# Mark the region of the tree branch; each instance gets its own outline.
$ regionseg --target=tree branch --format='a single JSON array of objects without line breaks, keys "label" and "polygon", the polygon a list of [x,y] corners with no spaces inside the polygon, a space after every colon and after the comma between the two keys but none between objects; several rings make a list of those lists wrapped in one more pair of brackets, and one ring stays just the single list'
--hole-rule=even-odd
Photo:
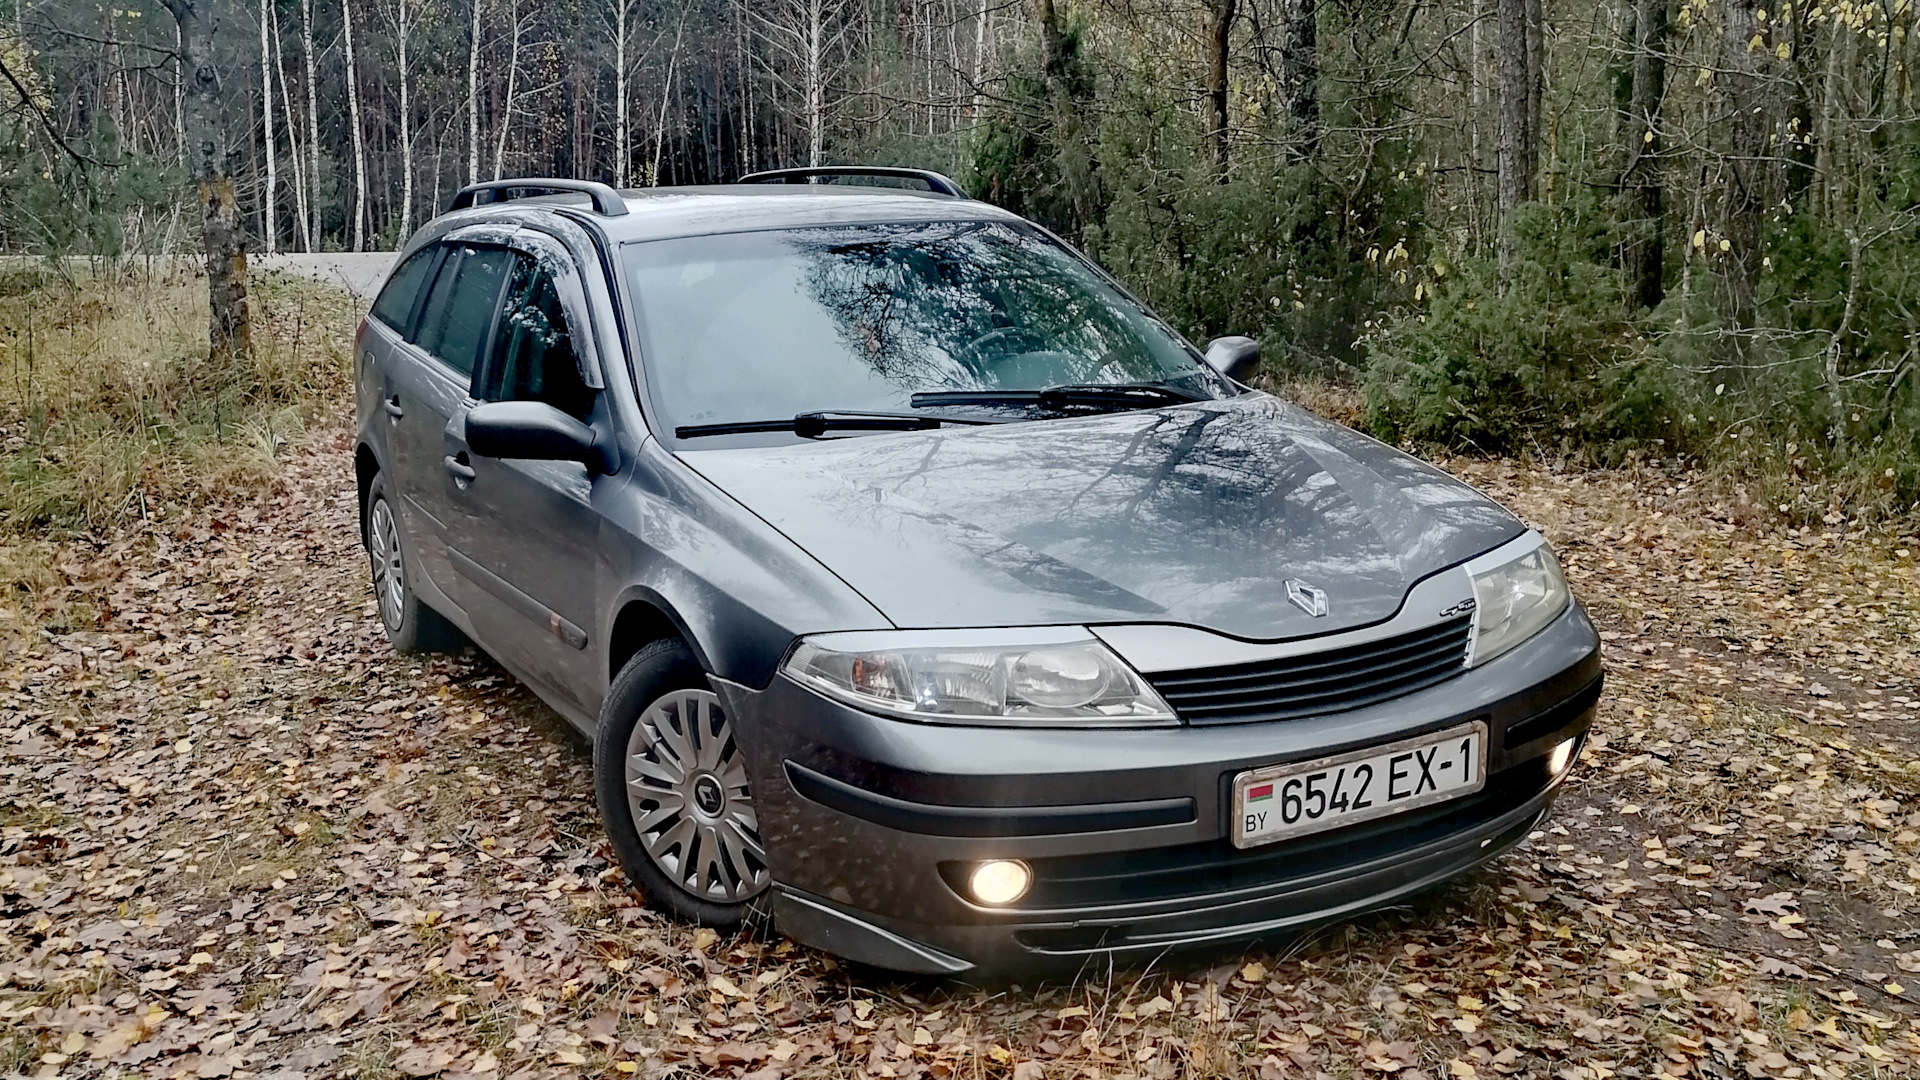
[{"label": "tree branch", "polygon": [[119,162],[104,162],[79,152],[67,142],[47,115],[34,100],[31,92],[22,81],[6,64],[4,55],[0,55],[0,72],[20,97],[23,107],[33,113],[51,140],[76,163],[108,168],[118,167]]}]

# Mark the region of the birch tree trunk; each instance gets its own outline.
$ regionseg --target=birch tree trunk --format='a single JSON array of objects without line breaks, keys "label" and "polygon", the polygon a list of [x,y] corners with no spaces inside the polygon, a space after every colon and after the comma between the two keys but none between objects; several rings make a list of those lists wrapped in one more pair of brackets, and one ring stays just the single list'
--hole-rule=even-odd
[{"label": "birch tree trunk", "polygon": [[519,64],[519,51],[522,31],[517,0],[511,0],[509,8],[510,38],[509,61],[507,67],[507,82],[500,115],[497,120],[495,147],[492,160],[492,179],[502,179],[504,156],[507,141],[510,133]]},{"label": "birch tree trunk", "polygon": [[676,75],[685,23],[683,11],[670,58],[665,86],[662,93],[661,106],[655,129],[655,146],[648,177],[649,184],[657,186],[660,182],[661,156],[665,137],[667,116],[674,92]]},{"label": "birch tree trunk", "polygon": [[467,70],[467,98],[468,138],[467,183],[472,184],[479,182],[480,153],[479,144],[480,138],[478,76],[481,33],[481,0],[472,0],[469,27],[469,44]]},{"label": "birch tree trunk", "polygon": [[975,19],[975,33],[971,75],[971,97],[968,109],[969,122],[977,122],[983,98],[985,74],[985,59],[992,0],[980,0]]},{"label": "birch tree trunk", "polygon": [[245,239],[239,222],[229,161],[232,147],[221,119],[220,81],[214,60],[209,0],[163,0],[178,26],[182,66],[189,76],[183,121],[189,150],[189,165],[201,211],[201,228],[209,297],[209,370],[206,374],[216,381],[226,377],[234,364],[251,356]]},{"label": "birch tree trunk", "polygon": [[615,112],[614,187],[622,189],[626,188],[629,155],[628,140],[628,118],[629,100],[627,48],[628,44],[630,0],[616,0],[615,37],[615,65],[616,69]]},{"label": "birch tree trunk", "polygon": [[399,43],[401,132],[403,160],[401,242],[411,235],[415,174],[415,135],[412,124],[411,101],[411,70],[407,50],[413,26],[410,0],[399,0],[401,13],[404,17]]},{"label": "birch tree trunk", "polygon": [[825,100],[825,71],[824,42],[825,0],[808,0],[806,33],[807,39],[805,77],[806,108],[809,137],[809,165],[815,168],[824,164]]},{"label": "birch tree trunk", "polygon": [[[292,186],[295,200],[296,222],[303,250],[310,252],[314,251],[314,236],[308,214],[308,197],[304,165],[299,134],[298,116],[291,99],[291,91],[284,66],[278,64],[282,111],[286,121],[285,128],[288,141],[289,161],[293,170]],[[273,52],[277,59],[284,56],[279,31],[276,10],[272,19]]]},{"label": "birch tree trunk", "polygon": [[317,102],[317,67],[312,15],[312,0],[301,0],[303,44],[305,65],[308,129],[308,147],[310,156],[309,183],[309,208],[312,215],[312,248],[316,250],[324,244],[323,218],[323,202],[321,188],[321,148]]},{"label": "birch tree trunk", "polygon": [[398,243],[403,245],[412,232],[412,205],[414,182],[414,144],[412,126],[410,90],[411,76],[408,48],[413,19],[410,0],[395,0],[396,43],[401,152],[402,188]]},{"label": "birch tree trunk", "polygon": [[275,254],[277,233],[275,217],[276,165],[275,128],[273,114],[272,42],[270,29],[271,13],[270,0],[260,0],[260,30],[262,91],[261,96],[265,161],[265,184],[262,200],[262,237],[266,253]]},{"label": "birch tree trunk", "polygon": [[366,159],[357,88],[357,71],[353,32],[353,20],[350,0],[340,0],[342,9],[347,92],[355,177],[355,192],[352,227],[352,251],[364,251],[365,229],[367,209]]},{"label": "birch tree trunk", "polygon": [[[175,140],[177,160],[184,165],[187,161],[188,152],[185,115],[185,89],[188,77],[184,55],[185,51],[182,33],[176,21],[175,76],[173,82]],[[16,9],[16,21],[25,10],[25,4],[17,4]],[[16,29],[17,40],[26,41],[24,31]]]}]

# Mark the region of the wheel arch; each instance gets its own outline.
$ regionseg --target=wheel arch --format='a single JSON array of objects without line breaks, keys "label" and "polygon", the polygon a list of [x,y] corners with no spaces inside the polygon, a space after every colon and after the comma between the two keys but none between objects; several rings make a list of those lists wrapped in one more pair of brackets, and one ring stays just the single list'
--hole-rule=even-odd
[{"label": "wheel arch", "polygon": [[364,442],[357,442],[354,461],[358,512],[361,538],[364,544],[366,539],[368,494],[374,479],[382,471],[377,457],[371,446]]},{"label": "wheel arch", "polygon": [[615,613],[607,635],[606,676],[609,686],[635,654],[652,642],[676,637],[691,649],[703,670],[710,672],[714,670],[710,655],[703,643],[673,606],[652,589],[636,586],[625,591],[615,606]]}]

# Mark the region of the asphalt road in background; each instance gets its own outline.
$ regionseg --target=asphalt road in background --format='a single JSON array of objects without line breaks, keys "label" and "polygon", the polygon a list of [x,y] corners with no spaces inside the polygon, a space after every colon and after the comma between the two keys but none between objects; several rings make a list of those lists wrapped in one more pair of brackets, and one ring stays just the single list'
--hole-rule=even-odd
[{"label": "asphalt road in background", "polygon": [[349,253],[335,253],[262,255],[256,254],[249,257],[250,270],[257,273],[277,271],[307,276],[343,288],[363,301],[370,301],[385,278],[396,256],[396,252],[371,252]]}]

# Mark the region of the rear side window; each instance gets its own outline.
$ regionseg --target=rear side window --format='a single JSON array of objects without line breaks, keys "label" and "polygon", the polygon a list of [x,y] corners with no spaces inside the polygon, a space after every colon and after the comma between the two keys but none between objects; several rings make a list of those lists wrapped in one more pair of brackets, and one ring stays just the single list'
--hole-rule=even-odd
[{"label": "rear side window", "polygon": [[541,401],[584,421],[591,410],[593,392],[582,379],[571,330],[551,275],[532,257],[516,253],[492,348],[492,355],[474,395],[484,401]]},{"label": "rear side window", "polygon": [[509,253],[500,249],[463,246],[438,274],[422,315],[417,344],[462,374],[471,375],[475,369],[481,347],[492,324],[496,304],[511,262]]},{"label": "rear side window", "polygon": [[371,309],[372,316],[402,335],[406,333],[416,300],[439,249],[439,245],[430,245],[408,258],[389,279]]}]

